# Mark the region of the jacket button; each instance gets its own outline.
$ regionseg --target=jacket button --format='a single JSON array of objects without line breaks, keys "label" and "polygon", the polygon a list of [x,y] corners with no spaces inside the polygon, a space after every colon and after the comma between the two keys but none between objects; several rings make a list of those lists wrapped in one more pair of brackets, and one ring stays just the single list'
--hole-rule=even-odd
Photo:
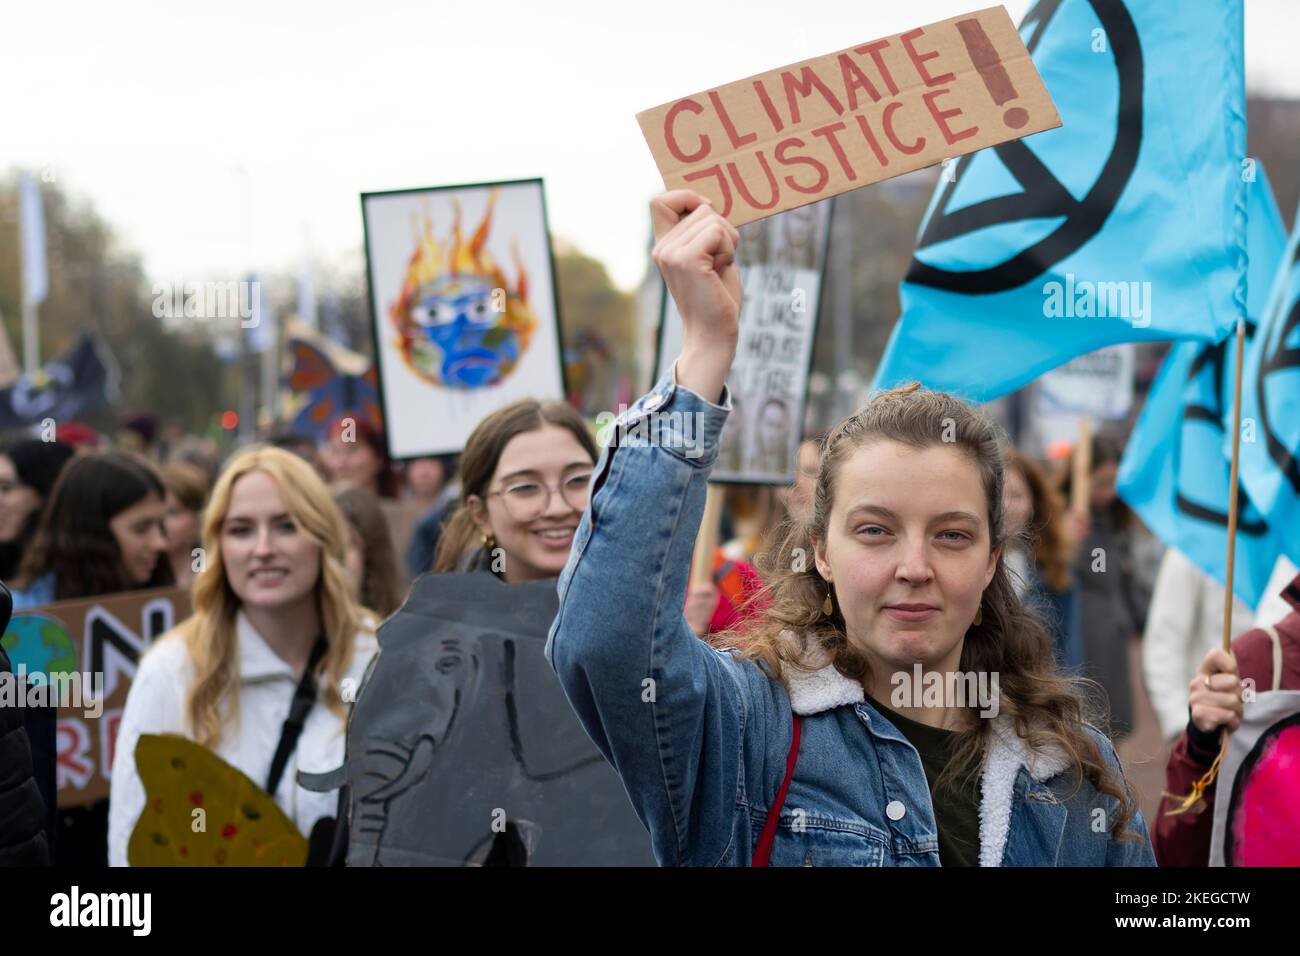
[{"label": "jacket button", "polygon": [[653,393],[648,396],[643,405],[643,408],[648,411],[653,411],[661,406],[664,402],[664,396],[660,393]]},{"label": "jacket button", "polygon": [[897,821],[903,818],[906,813],[906,809],[903,803],[897,800],[893,800],[886,805],[885,812],[889,819],[893,821]]}]

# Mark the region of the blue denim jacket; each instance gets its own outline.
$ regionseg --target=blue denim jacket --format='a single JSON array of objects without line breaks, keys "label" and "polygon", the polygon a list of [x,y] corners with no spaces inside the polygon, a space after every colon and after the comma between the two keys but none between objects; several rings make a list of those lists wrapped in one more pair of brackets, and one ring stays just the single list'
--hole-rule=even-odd
[{"label": "blue denim jacket", "polygon": [[[692,553],[720,432],[730,409],[728,393],[717,406],[678,384],[671,372],[621,417],[593,475],[592,502],[580,522],[569,560],[558,581],[560,607],[545,650],[585,728],[621,777],[662,865],[749,865],[784,774],[796,711],[803,717],[798,760],[772,849],[770,865],[936,866],[940,864],[934,811],[919,754],[900,732],[865,699],[862,686],[828,667],[778,680],[733,652],[716,651],[695,636],[682,616]],[[1029,752],[1002,718],[995,720],[981,781],[980,834],[982,865],[1043,866],[1156,865],[1141,814],[1130,823],[1136,842],[1113,840],[1108,832],[1117,804],[1084,781],[1076,790],[1061,754]],[[1089,728],[1112,767],[1119,771],[1119,760],[1104,734]]]}]

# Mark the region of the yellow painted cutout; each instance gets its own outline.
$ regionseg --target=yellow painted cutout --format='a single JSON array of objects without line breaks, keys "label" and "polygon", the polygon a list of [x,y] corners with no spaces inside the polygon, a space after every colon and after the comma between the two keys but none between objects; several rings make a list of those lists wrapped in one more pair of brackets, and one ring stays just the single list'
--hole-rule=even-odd
[{"label": "yellow painted cutout", "polygon": [[308,841],[268,794],[245,775],[207,749],[183,737],[174,735],[141,735],[134,754],[146,794],[146,805],[128,843],[128,861],[134,866],[304,866],[307,857]]}]

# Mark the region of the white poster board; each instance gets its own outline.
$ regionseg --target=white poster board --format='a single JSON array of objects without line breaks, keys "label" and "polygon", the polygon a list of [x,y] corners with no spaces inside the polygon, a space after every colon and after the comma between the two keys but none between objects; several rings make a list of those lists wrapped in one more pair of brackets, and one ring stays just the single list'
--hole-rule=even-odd
[{"label": "white poster board", "polygon": [[1095,432],[1103,422],[1124,420],[1133,405],[1136,362],[1135,346],[1130,342],[1101,349],[1080,356],[1040,376],[1029,390],[1029,401],[1026,431],[1021,444],[1030,454],[1043,455],[1054,442],[1063,440],[1073,442],[1077,439],[1079,418],[1089,418]]},{"label": "white poster board", "polygon": [[473,428],[490,412],[520,398],[564,399],[557,303],[541,179],[362,194],[362,203],[373,333],[390,458],[399,459],[459,452]]},{"label": "white poster board", "polygon": [[[808,378],[817,323],[833,198],[793,209],[739,227],[741,238],[738,253],[743,289],[737,352],[727,381],[733,408],[721,435],[721,449],[711,476],[716,481],[781,484],[791,484],[796,476],[796,452],[802,436]],[[665,294],[658,349],[657,378],[667,374],[682,345],[682,323],[671,296]]]}]

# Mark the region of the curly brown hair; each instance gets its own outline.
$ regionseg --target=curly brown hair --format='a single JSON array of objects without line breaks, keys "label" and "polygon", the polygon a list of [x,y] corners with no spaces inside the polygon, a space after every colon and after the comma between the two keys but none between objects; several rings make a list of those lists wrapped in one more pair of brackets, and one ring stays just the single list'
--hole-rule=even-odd
[{"label": "curly brown hair", "polygon": [[1042,578],[1052,590],[1059,592],[1067,591],[1071,584],[1074,543],[1065,525],[1065,506],[1062,497],[1055,489],[1040,466],[1015,448],[1008,448],[1005,453],[1004,467],[1013,467],[1021,474],[1030,493],[1031,511],[1028,526],[1023,530]]},{"label": "curly brown hair", "polygon": [[[760,598],[771,603],[761,618],[743,630],[717,636],[714,643],[735,648],[777,678],[788,668],[808,669],[809,656],[827,658],[843,676],[869,684],[869,662],[850,640],[837,602],[829,615],[822,610],[828,589],[811,559],[817,543],[826,539],[838,478],[845,461],[860,448],[879,441],[894,441],[916,449],[940,446],[956,448],[978,467],[987,503],[991,548],[999,550],[1006,537],[1003,513],[1003,431],[995,423],[952,395],[921,388],[915,383],[879,393],[833,429],[822,444],[822,459],[810,518],[790,517],[783,527],[779,545],[763,561],[765,584]],[[1018,736],[1033,750],[1056,746],[1073,764],[1076,792],[1085,778],[1098,792],[1114,798],[1120,807],[1109,831],[1116,839],[1137,839],[1127,828],[1137,809],[1120,775],[1110,769],[1097,742],[1086,732],[1087,706],[1082,680],[1061,675],[1056,668],[1049,631],[1039,617],[1021,604],[999,552],[993,576],[982,598],[982,621],[966,630],[959,667],[966,672],[999,674],[1000,711],[1009,717]],[[981,769],[993,729],[989,720],[970,719],[957,733],[950,760],[934,786],[969,786]]]}]

